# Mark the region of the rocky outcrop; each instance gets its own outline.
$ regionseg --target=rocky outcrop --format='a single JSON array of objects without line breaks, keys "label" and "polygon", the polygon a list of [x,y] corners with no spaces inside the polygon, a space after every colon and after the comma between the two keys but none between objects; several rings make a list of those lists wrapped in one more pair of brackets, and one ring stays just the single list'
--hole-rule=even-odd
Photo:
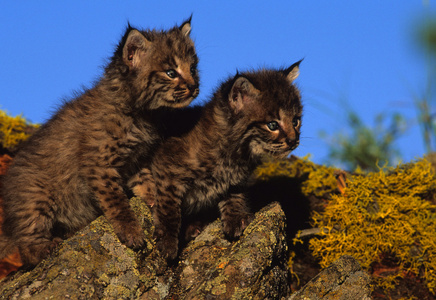
[{"label": "rocky outcrop", "polygon": [[225,239],[219,221],[212,223],[192,242],[182,251],[179,264],[169,268],[153,248],[151,215],[148,207],[139,200],[134,198],[131,202],[148,237],[147,246],[143,251],[136,252],[126,247],[119,242],[110,225],[102,216],[59,246],[55,253],[32,270],[28,271],[21,270],[5,278],[0,284],[0,294],[2,299],[21,299],[25,298],[40,299],[59,299],[63,298],[80,299],[164,299],[170,295],[174,299],[228,299],[233,298],[276,299],[288,294],[286,259],[285,224],[285,216],[278,203],[272,204],[261,210],[240,239],[232,243]]},{"label": "rocky outcrop", "polygon": [[347,300],[351,299],[358,300],[369,300],[371,292],[370,285],[371,280],[368,274],[362,270],[358,262],[352,256],[342,256],[340,259],[322,271],[301,289],[292,295],[288,300],[334,300]]},{"label": "rocky outcrop", "polygon": [[[279,204],[273,203],[260,210],[239,240],[230,243],[224,236],[219,219],[207,226],[204,231],[188,244],[181,253],[178,265],[170,266],[161,258],[153,247],[151,214],[147,206],[140,199],[132,198],[131,204],[138,216],[148,238],[146,247],[138,253],[121,244],[114,233],[111,226],[104,217],[100,217],[75,235],[62,243],[52,255],[33,269],[28,271],[22,270],[8,276],[0,284],[0,299],[166,299],[285,299],[289,294],[289,287],[287,261],[287,246],[285,236],[285,216]],[[360,270],[358,263],[351,257],[344,258],[322,272],[300,291],[289,299],[367,299],[369,277]]]},{"label": "rocky outcrop", "polygon": [[[153,286],[151,282],[156,278],[154,266],[155,261],[151,257],[152,243],[151,234],[152,230],[151,217],[148,208],[137,199],[133,199],[132,203],[149,238],[146,249],[137,253],[121,244],[118,240],[111,227],[104,217],[99,218],[67,240],[62,243],[50,257],[28,272],[20,271],[5,278],[0,284],[0,296],[5,299],[22,299],[31,297],[33,299],[62,299],[66,298],[77,299],[99,299],[103,298],[114,299],[124,299],[138,297],[145,288]],[[152,270],[146,272],[146,266]]]},{"label": "rocky outcrop", "polygon": [[287,248],[284,231],[285,223],[285,216],[278,203],[273,203],[257,213],[256,217],[238,241],[231,243],[224,238],[219,220],[207,227],[182,253],[181,260],[177,269],[178,277],[178,283],[173,294],[183,299],[278,299],[288,294]]}]

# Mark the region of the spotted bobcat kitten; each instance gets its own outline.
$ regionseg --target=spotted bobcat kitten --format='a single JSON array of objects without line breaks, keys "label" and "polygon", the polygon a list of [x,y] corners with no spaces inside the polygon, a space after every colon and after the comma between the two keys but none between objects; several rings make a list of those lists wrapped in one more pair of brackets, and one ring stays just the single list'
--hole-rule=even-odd
[{"label": "spotted bobcat kitten", "polygon": [[142,32],[129,26],[99,82],[80,96],[64,104],[54,116],[31,137],[17,154],[3,182],[4,221],[3,226],[4,235],[0,236],[0,257],[4,257],[17,246],[25,264],[34,265],[47,256],[62,238],[86,225],[102,213],[108,218],[120,240],[129,247],[139,248],[143,245],[145,236],[123,190],[127,178],[140,170],[136,169],[138,159],[147,161],[160,141],[158,116],[160,108],[176,108],[187,106],[198,94],[199,81],[196,67],[198,61],[193,42],[189,36],[191,28],[190,19],[179,26],[166,31],[147,30]]},{"label": "spotted bobcat kitten", "polygon": [[130,185],[135,194],[145,199],[152,208],[158,249],[169,261],[177,256],[179,234],[182,216],[200,213],[215,206],[219,209],[225,234],[230,238],[238,238],[250,222],[252,217],[244,195],[245,186],[255,167],[266,157],[286,157],[299,143],[302,109],[299,92],[293,84],[299,73],[299,62],[284,70],[263,70],[238,74],[221,85],[210,102],[204,107],[200,119],[194,128],[184,136],[170,138],[160,147],[153,159],[150,169],[145,168],[130,180]]}]

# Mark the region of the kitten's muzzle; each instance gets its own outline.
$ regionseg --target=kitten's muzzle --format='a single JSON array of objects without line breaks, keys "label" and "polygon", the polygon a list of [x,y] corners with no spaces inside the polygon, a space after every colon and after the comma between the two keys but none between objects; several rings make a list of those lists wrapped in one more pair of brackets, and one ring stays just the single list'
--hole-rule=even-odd
[{"label": "kitten's muzzle", "polygon": [[285,138],[287,139],[285,141],[289,148],[289,150],[293,150],[297,147],[299,143],[298,139]]},{"label": "kitten's muzzle", "polygon": [[189,95],[194,98],[198,96],[199,92],[199,85],[197,84],[193,84],[195,85],[188,85],[187,87],[189,91]]},{"label": "kitten's muzzle", "polygon": [[195,92],[198,88],[199,87],[198,84],[188,84],[187,86],[188,90],[192,93],[190,94],[194,94]]}]

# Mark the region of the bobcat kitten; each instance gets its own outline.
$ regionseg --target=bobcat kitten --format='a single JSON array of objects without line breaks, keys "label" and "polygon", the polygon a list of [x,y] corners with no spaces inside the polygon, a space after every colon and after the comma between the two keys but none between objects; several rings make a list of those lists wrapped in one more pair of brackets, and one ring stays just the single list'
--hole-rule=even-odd
[{"label": "bobcat kitten", "polygon": [[238,74],[221,85],[210,102],[204,107],[200,119],[194,128],[184,136],[168,138],[154,156],[150,169],[145,168],[131,179],[129,185],[136,195],[146,200],[152,208],[158,249],[169,261],[177,256],[182,214],[189,215],[217,205],[220,212],[225,234],[230,238],[239,237],[250,222],[252,217],[244,196],[244,189],[250,175],[264,157],[285,157],[298,146],[302,111],[299,92],[293,84],[299,73],[299,62],[284,70],[263,70]]},{"label": "bobcat kitten", "polygon": [[137,172],[137,160],[148,160],[161,138],[156,120],[159,108],[177,108],[186,106],[199,94],[199,81],[196,67],[198,62],[193,41],[188,37],[191,29],[190,18],[180,26],[166,31],[140,31],[129,26],[105,70],[102,78],[96,85],[77,98],[67,103],[23,145],[4,179],[3,186],[4,221],[3,226],[4,235],[0,236],[0,257],[4,257],[17,246],[25,265],[35,265],[46,257],[62,238],[86,225],[103,213],[112,225],[121,242],[129,247],[138,248],[143,245],[145,236],[131,208],[127,197],[123,189],[127,179]]}]

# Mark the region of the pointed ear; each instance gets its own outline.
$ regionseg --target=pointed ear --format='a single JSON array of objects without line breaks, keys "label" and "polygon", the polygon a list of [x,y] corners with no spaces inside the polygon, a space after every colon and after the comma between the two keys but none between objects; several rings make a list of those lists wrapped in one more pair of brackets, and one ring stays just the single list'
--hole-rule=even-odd
[{"label": "pointed ear", "polygon": [[142,33],[135,29],[131,28],[128,34],[123,47],[123,62],[130,67],[136,67],[140,62],[139,55],[139,51],[145,51],[150,43],[145,37]]},{"label": "pointed ear", "polygon": [[302,61],[303,60],[300,60],[292,65],[287,69],[284,72],[284,73],[286,76],[288,81],[291,83],[299,76],[299,66]]},{"label": "pointed ear", "polygon": [[236,79],[233,85],[229,94],[229,101],[230,105],[235,112],[238,112],[242,110],[254,100],[260,93],[260,91],[254,87],[254,85],[246,78],[241,76]]},{"label": "pointed ear", "polygon": [[191,31],[191,23],[192,15],[191,15],[188,20],[184,21],[182,25],[179,28],[183,35],[188,36],[190,36],[189,35]]}]

